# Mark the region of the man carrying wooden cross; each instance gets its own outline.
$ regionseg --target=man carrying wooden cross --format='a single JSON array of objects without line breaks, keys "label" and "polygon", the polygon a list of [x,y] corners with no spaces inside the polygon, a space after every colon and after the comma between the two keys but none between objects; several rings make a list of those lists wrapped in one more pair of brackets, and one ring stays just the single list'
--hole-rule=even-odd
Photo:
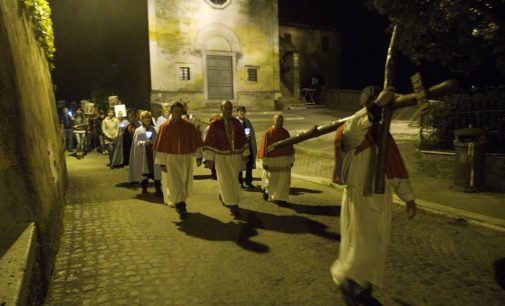
[{"label": "man carrying wooden cross", "polygon": [[409,183],[408,174],[393,138],[389,135],[385,169],[387,178],[385,192],[381,194],[374,193],[372,189],[376,167],[375,163],[379,138],[380,122],[382,108],[396,98],[392,88],[388,88],[380,93],[378,87],[368,87],[363,90],[360,99],[362,108],[337,129],[335,143],[335,151],[336,165],[333,179],[337,184],[346,184],[342,199],[340,221],[340,231],[341,237],[339,257],[331,266],[331,274],[334,281],[339,287],[343,295],[347,305],[382,305],[372,295],[372,285],[382,286],[386,254],[390,232],[392,209],[392,190],[406,203],[407,213],[412,219],[416,212],[416,205],[413,192]]}]

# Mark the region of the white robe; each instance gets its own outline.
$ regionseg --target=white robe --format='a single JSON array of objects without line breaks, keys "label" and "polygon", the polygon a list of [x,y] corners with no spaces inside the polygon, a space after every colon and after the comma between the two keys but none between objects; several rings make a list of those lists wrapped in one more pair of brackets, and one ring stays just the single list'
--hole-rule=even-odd
[{"label": "white robe", "polygon": [[156,132],[159,132],[159,129],[161,125],[169,119],[170,118],[164,117],[163,115],[161,116],[160,116],[156,119],[155,124],[155,128]]},{"label": "white robe", "polygon": [[120,123],[119,121],[119,126],[118,130],[116,134],[117,135],[116,137],[114,149],[112,157],[111,167],[116,166],[123,165],[124,163],[124,158],[123,154],[124,152],[123,148],[124,142],[124,133],[128,133],[127,128],[130,123],[127,119],[123,119]]},{"label": "white robe", "polygon": [[370,175],[369,170],[371,147],[355,155],[356,148],[361,144],[368,129],[371,125],[367,117],[366,109],[361,109],[346,123],[342,145],[343,178],[346,184],[342,199],[340,217],[340,230],[341,238],[338,259],[333,262],[330,271],[335,284],[340,284],[347,276],[364,287],[368,282],[378,286],[382,286],[385,267],[385,262],[390,233],[392,210],[392,188],[403,201],[413,200],[414,196],[408,179],[398,179],[386,180],[385,194],[373,194],[368,197],[363,196],[363,192],[366,178]]},{"label": "white robe", "polygon": [[[130,153],[128,177],[128,182],[139,182],[145,179],[144,173],[149,173],[145,147],[145,143],[147,139],[146,132],[146,128],[143,126],[139,126],[135,131],[133,136],[132,145]],[[158,180],[161,179],[161,170],[159,165],[154,164],[154,179]],[[149,127],[149,130],[153,133],[150,139],[154,141],[157,135],[154,127]],[[155,157],[153,155],[153,162]]]},{"label": "white robe", "polygon": [[294,154],[289,156],[271,157],[263,157],[263,168],[268,165],[269,171],[263,170],[262,182],[262,186],[273,200],[289,201],[289,194],[291,179],[291,165],[294,161]]},{"label": "white robe", "polygon": [[[180,202],[185,202],[192,190],[193,176],[193,154],[170,154],[162,152],[155,152],[155,163],[158,165],[166,165],[168,172],[161,171],[163,195],[164,193],[164,201],[166,204],[173,205]],[[198,148],[194,155],[196,159],[202,157],[201,148]]]},{"label": "white robe", "polygon": [[238,175],[243,167],[243,157],[250,154],[249,148],[247,148],[240,154],[217,154],[209,150],[204,150],[204,160],[214,160],[217,175],[217,179],[221,198],[225,205],[239,205],[240,193],[241,189],[238,180]]}]

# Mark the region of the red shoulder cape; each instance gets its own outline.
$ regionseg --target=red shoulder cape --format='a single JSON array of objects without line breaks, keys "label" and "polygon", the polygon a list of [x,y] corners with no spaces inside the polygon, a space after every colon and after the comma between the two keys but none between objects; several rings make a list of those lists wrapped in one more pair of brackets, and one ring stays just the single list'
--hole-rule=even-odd
[{"label": "red shoulder cape", "polygon": [[264,157],[272,157],[289,156],[294,154],[294,149],[292,145],[277,148],[271,152],[268,152],[268,146],[276,142],[289,138],[290,136],[289,132],[283,128],[278,128],[272,127],[266,131],[263,135],[258,154],[258,158],[261,159]]},{"label": "red shoulder cape", "polygon": [[[239,120],[235,118],[231,118],[229,119],[232,126],[232,139],[228,139],[225,128],[224,118],[220,117],[211,123],[204,142],[204,150],[210,150],[218,154],[233,154],[240,153],[249,146],[247,138],[243,127]],[[231,146],[231,142],[233,142],[233,147]]]},{"label": "red shoulder cape", "polygon": [[159,132],[154,142],[153,147],[155,151],[171,154],[193,154],[197,149],[203,145],[203,142],[195,127],[188,121],[182,118],[177,121],[170,119],[160,125]]}]

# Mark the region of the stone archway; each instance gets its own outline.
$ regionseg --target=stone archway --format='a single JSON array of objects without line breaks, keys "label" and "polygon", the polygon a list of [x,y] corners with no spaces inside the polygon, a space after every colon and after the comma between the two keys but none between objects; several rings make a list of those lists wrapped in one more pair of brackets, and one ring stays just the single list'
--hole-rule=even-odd
[{"label": "stone archway", "polygon": [[236,53],[242,53],[241,48],[240,41],[237,35],[229,28],[223,24],[215,23],[204,26],[197,34],[194,43],[194,50],[201,51],[213,51],[208,49],[208,43],[216,39],[223,39],[229,44],[230,50],[214,50],[217,51],[226,51]]}]

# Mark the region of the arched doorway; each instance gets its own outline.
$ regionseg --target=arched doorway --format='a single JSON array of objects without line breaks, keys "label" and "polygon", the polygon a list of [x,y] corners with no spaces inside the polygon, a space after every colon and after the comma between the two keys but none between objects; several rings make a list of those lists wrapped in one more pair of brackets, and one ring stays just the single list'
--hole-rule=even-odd
[{"label": "arched doorway", "polygon": [[235,76],[237,55],[241,53],[241,49],[238,37],[231,29],[222,24],[209,24],[201,29],[198,33],[195,40],[194,47],[195,51],[199,51],[202,54],[204,87],[205,100],[224,100],[222,99],[234,100],[236,96],[236,83]]}]

